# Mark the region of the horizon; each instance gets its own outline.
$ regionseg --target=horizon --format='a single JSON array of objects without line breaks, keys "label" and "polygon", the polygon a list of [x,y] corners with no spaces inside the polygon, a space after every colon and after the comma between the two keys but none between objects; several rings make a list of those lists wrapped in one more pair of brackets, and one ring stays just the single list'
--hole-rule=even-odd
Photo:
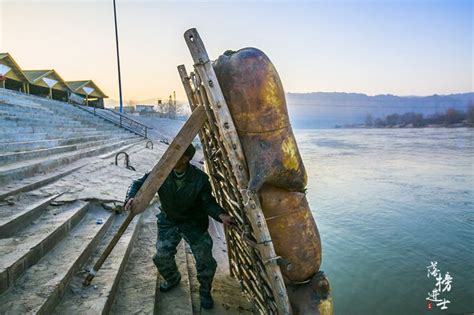
[{"label": "horizon", "polygon": [[[397,95],[389,93],[369,95],[365,93],[357,92],[348,92],[338,91],[328,92],[324,91],[302,92],[285,92],[285,94],[314,94],[318,93],[333,94],[353,94],[364,95],[369,97],[384,96],[393,96],[403,98],[409,98],[411,97],[416,98],[420,98],[436,96],[444,96],[448,97],[453,95],[474,94],[474,90],[472,91],[463,92],[455,93],[441,94],[419,95]],[[134,105],[153,105],[151,104],[139,103],[142,102],[149,101],[153,99],[143,99],[141,100],[134,100]],[[108,101],[111,102],[119,102],[118,99],[109,98]],[[188,103],[187,99],[177,99],[178,102],[183,102]],[[297,104],[290,104],[293,106],[300,106]],[[110,104],[106,104],[106,106],[115,106]],[[123,105],[126,106],[126,104]]]},{"label": "horizon", "polygon": [[[182,36],[187,28],[197,27],[213,60],[226,49],[253,46],[261,48],[275,64],[287,93],[355,93],[369,95],[424,96],[469,93],[473,91],[472,18],[472,1],[424,1],[413,3],[406,1],[340,1],[268,2],[260,3],[249,1],[176,2],[178,3],[118,0],[117,5],[124,104],[131,100],[166,99],[175,90],[180,101],[186,99],[176,68],[180,64],[185,64],[189,72],[192,61]],[[112,1],[72,1],[56,2],[25,0],[11,1],[0,0],[0,51],[10,53],[22,69],[55,69],[66,81],[92,79],[110,97],[105,104],[118,100],[118,87]],[[24,34],[29,34],[29,40],[25,40]]]}]

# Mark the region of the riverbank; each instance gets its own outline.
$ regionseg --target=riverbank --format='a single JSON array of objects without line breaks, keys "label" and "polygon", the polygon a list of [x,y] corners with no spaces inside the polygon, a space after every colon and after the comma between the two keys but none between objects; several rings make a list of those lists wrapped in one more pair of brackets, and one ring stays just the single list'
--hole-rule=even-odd
[{"label": "riverbank", "polygon": [[436,128],[474,128],[474,124],[464,123],[460,123],[456,124],[447,125],[443,124],[432,124],[424,126],[415,126],[412,124],[404,125],[382,126],[369,126],[357,124],[352,124],[340,126],[341,125],[337,125],[333,128],[338,129],[413,129]]}]

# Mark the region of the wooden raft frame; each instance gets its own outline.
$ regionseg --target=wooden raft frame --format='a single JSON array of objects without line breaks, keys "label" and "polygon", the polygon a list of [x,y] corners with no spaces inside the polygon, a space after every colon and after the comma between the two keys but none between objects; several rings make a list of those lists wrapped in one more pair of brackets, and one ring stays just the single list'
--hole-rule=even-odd
[{"label": "wooden raft frame", "polygon": [[226,229],[226,236],[231,276],[238,279],[243,293],[252,304],[256,312],[262,314],[292,314],[291,308],[284,281],[279,264],[280,258],[276,255],[275,251],[257,193],[248,190],[249,175],[243,150],[231,115],[210,60],[203,43],[196,29],[190,29],[184,33],[185,40],[193,58],[195,71],[188,75],[183,64],[177,67],[192,110],[203,107],[207,116],[207,120],[199,133],[205,158],[206,169],[210,175],[213,191],[219,204],[237,220],[237,228]]}]

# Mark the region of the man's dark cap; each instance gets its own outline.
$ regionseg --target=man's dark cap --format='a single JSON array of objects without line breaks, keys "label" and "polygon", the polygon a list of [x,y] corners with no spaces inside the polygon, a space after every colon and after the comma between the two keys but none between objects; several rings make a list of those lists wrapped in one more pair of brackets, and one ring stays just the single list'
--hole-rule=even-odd
[{"label": "man's dark cap", "polygon": [[192,159],[196,151],[195,147],[192,145],[194,144],[190,144],[186,150],[185,149],[184,155],[190,158],[191,159]]}]

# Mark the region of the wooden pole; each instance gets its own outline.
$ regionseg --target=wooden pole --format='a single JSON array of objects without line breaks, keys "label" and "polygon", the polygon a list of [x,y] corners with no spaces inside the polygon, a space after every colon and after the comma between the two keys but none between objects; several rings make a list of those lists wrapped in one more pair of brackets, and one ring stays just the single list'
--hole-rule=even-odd
[{"label": "wooden pole", "polygon": [[190,117],[170,145],[159,161],[155,166],[137,194],[134,199],[132,210],[136,213],[143,212],[163,182],[170,173],[189,145],[196,136],[206,120],[206,115],[203,107],[201,106],[195,108]]},{"label": "wooden pole", "polygon": [[277,258],[257,193],[252,191],[247,190],[249,178],[245,158],[231,114],[224,97],[203,42],[200,37],[196,29],[190,29],[184,33],[185,40],[193,58],[195,64],[195,68],[203,82],[204,87],[215,115],[216,121],[223,138],[223,143],[229,155],[229,159],[236,178],[239,190],[244,195],[244,199],[245,212],[248,217],[256,238],[259,252],[264,262],[269,283],[270,283],[277,306],[279,314],[291,314],[292,312],[282,274],[280,268],[277,263]]},{"label": "wooden pole", "polygon": [[93,268],[88,273],[83,283],[84,286],[89,286],[92,280],[95,276],[97,272],[101,267],[119,240],[130,224],[135,216],[134,212],[130,212],[125,220],[121,225],[111,241],[108,245],[99,259],[95,264]]},{"label": "wooden pole", "polygon": [[191,115],[167,149],[159,161],[152,170],[144,183],[135,196],[131,211],[120,227],[118,231],[94,266],[84,280],[83,285],[88,286],[127,228],[135,216],[146,209],[155,194],[159,189],[178,161],[182,156],[189,145],[196,136],[199,131],[206,120],[206,115],[203,107],[199,106],[193,111]]}]

